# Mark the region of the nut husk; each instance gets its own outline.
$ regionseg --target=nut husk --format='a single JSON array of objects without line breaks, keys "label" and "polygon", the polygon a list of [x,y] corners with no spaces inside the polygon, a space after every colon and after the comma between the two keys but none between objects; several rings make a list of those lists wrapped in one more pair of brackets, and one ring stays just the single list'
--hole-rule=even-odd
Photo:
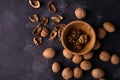
[{"label": "nut husk", "polygon": [[54,4],[50,1],[48,3],[48,7],[49,11],[53,13],[56,12],[56,8]]},{"label": "nut husk", "polygon": [[30,21],[33,22],[38,22],[39,20],[39,18],[37,14],[32,14],[34,15],[29,16]]},{"label": "nut husk", "polygon": [[29,0],[29,3],[31,7],[35,8],[39,8],[40,6],[40,1],[38,0]]}]

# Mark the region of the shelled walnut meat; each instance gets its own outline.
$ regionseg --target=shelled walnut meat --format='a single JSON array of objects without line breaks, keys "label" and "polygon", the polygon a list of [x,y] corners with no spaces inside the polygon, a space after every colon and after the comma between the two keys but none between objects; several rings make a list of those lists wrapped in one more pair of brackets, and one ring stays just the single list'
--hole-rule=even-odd
[{"label": "shelled walnut meat", "polygon": [[29,16],[30,21],[33,22],[38,22],[39,20],[39,18],[37,14],[32,14],[34,15]]},{"label": "shelled walnut meat", "polygon": [[29,3],[31,7],[35,8],[39,8],[40,6],[40,1],[38,0],[29,0]]},{"label": "shelled walnut meat", "polygon": [[64,18],[60,15],[56,15],[56,16],[51,17],[51,19],[53,22],[54,23],[58,23]]},{"label": "shelled walnut meat", "polygon": [[88,34],[81,30],[71,29],[73,30],[70,30],[68,35],[67,36],[67,40],[69,44],[70,45],[71,45],[73,49],[77,51],[78,50],[80,50],[84,48],[86,44],[89,40],[89,38]]}]

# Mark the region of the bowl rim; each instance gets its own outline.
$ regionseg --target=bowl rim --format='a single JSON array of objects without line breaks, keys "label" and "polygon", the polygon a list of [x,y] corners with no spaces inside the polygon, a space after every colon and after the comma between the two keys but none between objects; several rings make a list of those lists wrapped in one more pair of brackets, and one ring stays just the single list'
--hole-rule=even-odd
[{"label": "bowl rim", "polygon": [[[68,23],[65,27],[62,32],[61,37],[62,46],[69,51],[73,53],[71,54],[78,55],[83,55],[89,52],[90,51],[91,51],[95,44],[96,40],[96,35],[94,30],[92,26],[88,23],[84,21],[80,20],[74,20],[76,21],[72,21]],[[77,53],[78,52],[74,52],[68,48],[66,46],[64,42],[63,35],[64,37],[65,30],[71,25],[76,23],[82,23],[89,26],[92,30],[93,31],[94,41],[92,46],[87,50],[86,51]]]}]

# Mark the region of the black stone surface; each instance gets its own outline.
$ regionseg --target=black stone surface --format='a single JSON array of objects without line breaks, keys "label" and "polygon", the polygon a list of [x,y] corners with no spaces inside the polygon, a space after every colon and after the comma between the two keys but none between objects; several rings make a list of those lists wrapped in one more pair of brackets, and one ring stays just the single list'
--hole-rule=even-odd
[{"label": "black stone surface", "polygon": [[[80,6],[86,9],[87,11],[87,15],[85,19],[82,19],[92,25],[95,29],[99,27],[102,27],[102,23],[105,21],[109,21],[116,25],[116,31],[113,33],[108,33],[105,39],[101,40],[102,44],[102,46],[99,50],[94,52],[94,58],[90,61],[92,61],[93,67],[99,67],[105,70],[107,80],[120,80],[120,65],[113,65],[109,62],[105,62],[105,63],[101,62],[98,58],[98,55],[101,50],[106,50],[110,52],[111,54],[114,53],[118,54],[120,57],[120,0],[52,0],[55,4],[57,6],[57,10],[59,10],[54,14],[50,13],[47,8],[47,4],[49,0],[40,0],[41,2],[41,8],[39,9],[33,9],[33,8],[29,6],[28,0],[1,0],[0,3],[0,80],[63,80],[60,73],[56,74],[52,73],[51,68],[51,66],[52,62],[57,61],[61,63],[62,67],[63,68],[68,66],[72,68],[72,70],[75,66],[79,66],[80,65],[75,65],[70,61],[72,60],[66,60],[62,55],[62,51],[63,49],[61,44],[59,40],[57,39],[54,41],[48,41],[48,38],[47,38],[43,40],[43,44],[38,47],[37,47],[33,44],[32,39],[33,37],[31,33],[35,25],[39,24],[37,23],[33,23],[29,21],[28,17],[34,13],[37,13],[40,17],[42,16],[49,17],[49,18],[54,15],[59,14],[63,15],[64,19],[61,23],[67,23],[73,20],[77,20],[74,15],[74,12],[75,8]],[[54,59],[50,60],[49,61],[44,58],[43,59],[42,52],[43,50],[48,47],[52,47],[56,49],[56,56]],[[78,80],[94,80],[91,76],[90,71],[86,72],[84,72],[84,76],[80,79]],[[57,25],[53,25],[51,21],[50,22],[48,26],[45,26],[51,30]],[[71,80],[75,80],[73,77]]]}]

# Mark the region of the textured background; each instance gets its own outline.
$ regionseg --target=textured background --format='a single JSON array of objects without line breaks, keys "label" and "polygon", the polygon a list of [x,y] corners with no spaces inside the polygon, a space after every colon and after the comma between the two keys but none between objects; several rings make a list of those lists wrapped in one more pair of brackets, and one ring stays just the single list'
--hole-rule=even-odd
[{"label": "textured background", "polygon": [[[0,5],[0,80],[62,80],[61,75],[60,73],[56,74],[53,74],[51,70],[51,66],[52,62],[57,61],[61,63],[62,67],[63,68],[67,66],[71,67],[73,70],[73,68],[78,65],[74,65],[71,61],[72,60],[66,60],[62,55],[62,51],[63,49],[58,39],[54,41],[48,41],[48,38],[47,38],[43,40],[43,44],[38,47],[37,47],[33,44],[32,39],[33,37],[31,33],[35,25],[39,24],[37,23],[31,23],[28,18],[28,17],[34,13],[37,13],[41,18],[41,16],[50,17],[54,15],[59,14],[63,15],[64,19],[61,23],[67,23],[73,20],[77,20],[74,15],[74,10],[75,8],[80,6],[84,7],[87,11],[87,15],[85,19],[82,20],[89,22],[96,30],[97,27],[101,27],[103,22],[107,20],[115,24],[116,28],[116,30],[113,34],[108,33],[105,39],[101,40],[102,44],[102,46],[99,50],[94,52],[94,58],[90,61],[92,61],[93,67],[99,67],[105,70],[106,74],[106,78],[109,80],[120,80],[120,65],[115,66],[108,62],[103,63],[98,59],[98,55],[101,50],[107,50],[112,53],[116,53],[116,54],[120,55],[120,14],[119,16],[120,10],[120,0],[68,0],[53,0],[56,6],[57,6],[58,12],[54,14],[50,13],[47,8],[47,2],[50,0],[41,0],[41,8],[39,9],[34,9],[28,5],[28,0],[1,0]],[[43,50],[48,47],[52,47],[56,49],[56,54],[57,54],[55,58],[49,61],[43,58],[42,53]],[[84,76],[80,79],[78,80],[94,80],[91,76],[89,70],[88,72],[84,72]],[[52,30],[55,26],[50,22],[48,26],[49,30]],[[74,80],[76,79],[71,79]]]}]

